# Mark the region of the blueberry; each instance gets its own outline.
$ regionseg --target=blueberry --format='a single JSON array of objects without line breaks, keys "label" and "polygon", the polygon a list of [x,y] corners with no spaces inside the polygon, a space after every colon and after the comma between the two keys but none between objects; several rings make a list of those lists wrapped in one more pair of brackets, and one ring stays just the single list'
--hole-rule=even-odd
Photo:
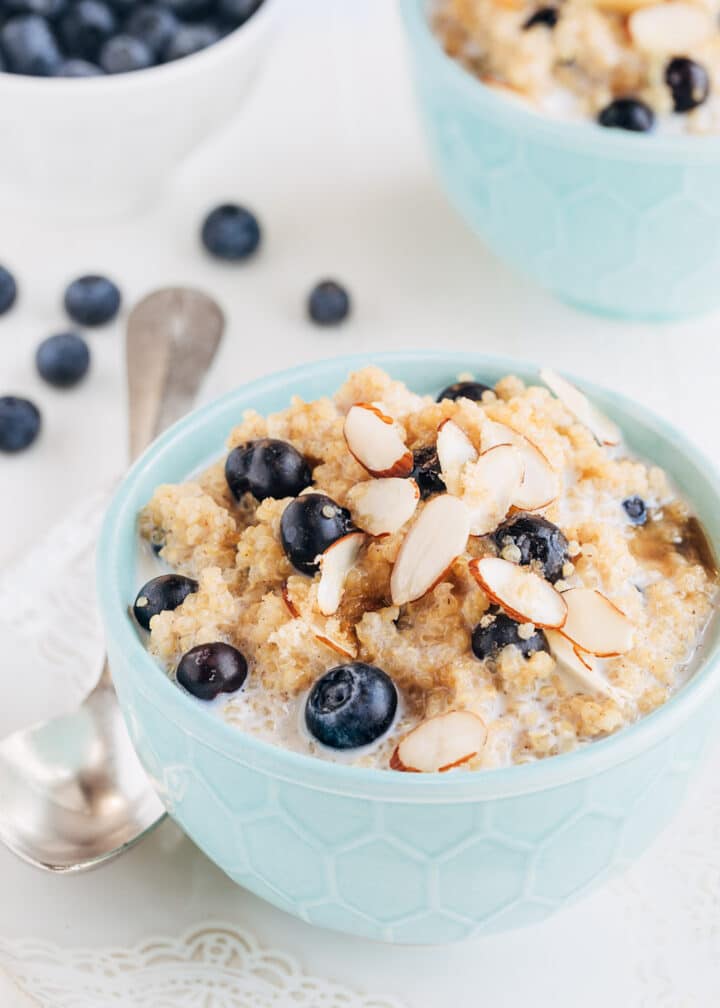
[{"label": "blueberry", "polygon": [[640,526],[644,525],[647,521],[648,516],[646,504],[642,498],[638,496],[633,496],[622,501],[622,505],[632,525]]},{"label": "blueberry", "polygon": [[38,15],[25,15],[12,18],[6,22],[0,33],[0,43],[9,71],[18,74],[38,76],[52,76],[61,62],[61,54],[54,35],[47,21]]},{"label": "blueberry", "polygon": [[553,583],[562,577],[563,568],[568,559],[568,542],[561,530],[551,522],[537,515],[521,514],[500,525],[494,534],[495,542],[501,551],[508,539],[521,551],[520,563],[525,566],[533,562],[539,564],[546,579]]},{"label": "blueberry", "polygon": [[523,30],[528,30],[536,26],[544,26],[551,29],[556,26],[559,16],[558,8],[553,7],[542,7],[535,11],[526,21],[523,26]]},{"label": "blueberry", "polygon": [[60,36],[65,48],[65,55],[96,62],[102,45],[116,32],[116,18],[111,8],[101,0],[78,0],[59,21]]},{"label": "blueberry", "polygon": [[323,744],[334,749],[346,750],[369,744],[380,738],[391,727],[397,708],[397,690],[389,676],[377,667],[363,662],[355,661],[331,669],[315,682],[306,701],[305,722],[310,733]]},{"label": "blueberry", "polygon": [[641,101],[633,98],[617,98],[601,111],[598,117],[598,121],[601,126],[639,132],[645,132],[653,129],[655,118],[654,113],[650,107]]},{"label": "blueberry", "polygon": [[258,221],[254,214],[244,207],[233,204],[224,204],[211,211],[204,220],[201,233],[202,241],[207,251],[217,258],[230,261],[238,261],[246,258],[255,252],[261,240],[261,233]]},{"label": "blueberry", "polygon": [[520,624],[495,608],[489,615],[494,615],[493,621],[488,625],[484,625],[482,620],[473,631],[471,641],[472,650],[476,657],[482,660],[493,657],[503,648],[508,645],[514,645],[519,648],[525,658],[536,652],[549,650],[547,639],[543,631],[538,629],[528,638],[521,637],[518,632]]},{"label": "blueberry", "polygon": [[79,324],[87,326],[101,325],[113,319],[119,311],[121,300],[119,289],[112,281],[104,277],[95,275],[88,275],[77,279],[68,286],[64,299],[65,308],[71,318]]},{"label": "blueberry", "polygon": [[59,16],[67,8],[67,0],[5,0],[3,5],[6,11],[19,14],[34,14],[49,19],[53,19]]},{"label": "blueberry", "polygon": [[155,61],[153,53],[143,41],[128,34],[120,34],[112,37],[104,44],[100,52],[100,64],[107,74],[125,73],[141,70],[153,65]]},{"label": "blueberry", "polygon": [[102,69],[95,64],[85,60],[75,58],[66,60],[61,63],[56,72],[55,76],[69,78],[82,78],[103,75]]},{"label": "blueberry", "polygon": [[475,401],[481,401],[483,394],[487,391],[492,391],[491,387],[482,383],[471,381],[459,381],[448,386],[441,391],[437,397],[436,401],[441,402],[446,399],[452,400],[456,400],[460,398],[465,398]]},{"label": "blueberry", "polygon": [[440,466],[436,445],[427,445],[413,451],[414,465],[410,477],[414,479],[420,491],[420,497],[424,500],[435,494],[446,492],[446,486],[440,473]]},{"label": "blueberry", "polygon": [[177,29],[178,23],[174,14],[168,9],[158,4],[141,4],[130,16],[125,27],[127,33],[142,40],[149,49],[157,56],[162,52]]},{"label": "blueberry", "polygon": [[219,40],[220,35],[216,28],[208,24],[186,24],[181,26],[175,31],[164,50],[163,57],[164,61],[168,62],[187,57],[209,47]]},{"label": "blueberry", "polygon": [[146,630],[150,630],[150,622],[153,617],[161,612],[174,610],[183,603],[187,596],[197,591],[199,582],[183,575],[174,573],[155,577],[142,586],[136,598],[133,607],[133,612],[138,623]]},{"label": "blueberry", "polygon": [[78,383],[87,373],[90,363],[90,352],[87,344],[81,336],[72,332],[64,332],[49,337],[41,343],[36,352],[36,366],[41,377],[50,384],[57,387],[68,388]]},{"label": "blueberry", "polygon": [[245,23],[259,8],[262,4],[263,0],[218,0],[216,5],[218,14],[225,20],[230,22],[236,27]]},{"label": "blueberry", "polygon": [[176,670],[176,679],[185,689],[198,699],[211,700],[221,693],[234,693],[242,687],[247,677],[247,661],[241,652],[227,643],[215,642],[198,645],[187,652],[181,659]]},{"label": "blueberry", "polygon": [[6,313],[15,303],[17,296],[17,284],[12,274],[4,267],[0,266],[0,315]]},{"label": "blueberry", "polygon": [[308,493],[298,497],[287,506],[282,515],[280,528],[282,545],[288,558],[295,568],[312,577],[319,568],[316,558],[341,537],[354,530],[350,512],[322,493]]},{"label": "blueberry", "polygon": [[672,94],[674,110],[680,114],[689,111],[705,102],[710,92],[710,80],[706,69],[701,65],[685,57],[679,57],[672,60],[668,65],[665,72],[665,80]]},{"label": "blueberry", "polygon": [[211,0],[164,0],[164,4],[175,14],[177,18],[187,20],[197,20],[203,18],[209,13],[212,6]]},{"label": "blueberry", "polygon": [[1,396],[0,401],[0,451],[8,453],[19,452],[30,446],[36,438],[40,430],[41,424],[41,416],[39,411],[33,403],[26,399],[13,396]]},{"label": "blueberry", "polygon": [[249,491],[259,501],[269,498],[295,497],[312,483],[312,475],[307,460],[290,444],[279,439],[261,438],[234,448],[226,459],[225,474],[228,485],[235,499],[238,500]]},{"label": "blueberry", "polygon": [[324,280],[316,285],[311,292],[308,299],[307,308],[310,319],[320,325],[336,325],[343,321],[349,314],[351,305],[350,297],[345,288],[335,281],[331,280]]}]

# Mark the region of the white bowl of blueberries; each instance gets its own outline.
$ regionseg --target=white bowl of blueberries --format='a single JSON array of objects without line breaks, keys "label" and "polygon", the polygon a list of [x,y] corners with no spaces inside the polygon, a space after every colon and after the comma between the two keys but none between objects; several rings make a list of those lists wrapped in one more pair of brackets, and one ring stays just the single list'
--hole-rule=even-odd
[{"label": "white bowl of blueberries", "polygon": [[193,149],[237,112],[270,42],[278,0],[0,0],[0,133],[3,137],[3,156],[0,160],[0,198],[6,202],[29,201],[73,213],[119,213],[148,201],[161,192],[164,182]]}]

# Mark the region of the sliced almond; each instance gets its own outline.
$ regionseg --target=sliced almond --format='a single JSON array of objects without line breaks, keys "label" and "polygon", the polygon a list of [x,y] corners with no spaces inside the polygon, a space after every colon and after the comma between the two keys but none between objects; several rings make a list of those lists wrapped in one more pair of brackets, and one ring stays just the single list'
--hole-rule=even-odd
[{"label": "sliced almond", "polygon": [[611,446],[618,445],[622,439],[622,434],[618,426],[598,410],[582,392],[560,375],[550,369],[541,369],[540,376],[543,381],[580,423],[587,427],[600,444]]},{"label": "sliced almond", "polygon": [[352,487],[348,494],[348,502],[356,525],[371,535],[376,536],[394,533],[404,525],[414,514],[421,493],[414,479],[390,477],[364,481]]},{"label": "sliced almond", "polygon": [[561,677],[572,690],[580,687],[581,691],[615,698],[615,692],[603,672],[598,658],[579,650],[560,631],[547,629],[545,633],[552,654],[558,664],[558,671]]},{"label": "sliced almond", "polygon": [[632,647],[633,635],[633,625],[626,615],[598,590],[589,588],[573,588],[563,592],[562,597],[567,607],[567,619],[562,628],[562,633],[575,645],[583,651],[599,657],[612,657],[625,653]]},{"label": "sliced almond", "polygon": [[658,0],[594,0],[593,5],[603,11],[627,15],[640,8],[656,4]]},{"label": "sliced almond", "polygon": [[364,532],[351,532],[332,543],[319,558],[320,574],[317,598],[321,614],[328,616],[336,613],[340,605],[346,577],[355,564],[361,547],[365,539]]},{"label": "sliced almond", "polygon": [[397,746],[390,760],[390,768],[398,771],[427,773],[444,772],[467,762],[478,754],[484,746],[487,738],[487,729],[482,719],[470,711],[459,710],[445,713],[424,721],[406,735]]},{"label": "sliced almond", "polygon": [[452,420],[448,419],[442,423],[438,429],[436,445],[437,454],[443,480],[449,492],[458,495],[460,491],[460,475],[464,466],[468,463],[477,459],[478,453],[466,433]]},{"label": "sliced almond", "polygon": [[650,53],[691,53],[698,46],[705,42],[717,29],[713,17],[707,9],[698,4],[681,0],[670,0],[635,11],[628,20],[628,30],[632,40],[638,48]]},{"label": "sliced almond", "polygon": [[303,615],[289,593],[287,585],[282,587],[282,596],[285,604],[292,618],[300,620],[311,632],[319,642],[336,653],[346,658],[355,658],[358,650],[348,641],[342,641],[333,636],[331,632],[310,616]]},{"label": "sliced almond", "polygon": [[531,512],[541,510],[551,504],[559,494],[559,483],[557,475],[544,454],[530,439],[504,424],[486,419],[482,428],[482,453],[496,446],[509,444],[516,448],[521,455],[524,469],[524,478],[511,503],[515,508]]},{"label": "sliced almond", "polygon": [[525,472],[522,454],[513,445],[498,445],[483,453],[476,461],[465,468],[462,477],[462,499],[470,511],[470,535],[481,536],[493,532],[504,520],[523,481]]},{"label": "sliced almond", "polygon": [[407,448],[400,430],[393,419],[375,406],[368,403],[360,403],[351,407],[345,419],[344,428],[345,440],[352,455],[371,475],[381,477],[401,477],[409,475],[413,467],[413,455]]},{"label": "sliced almond", "polygon": [[442,494],[431,499],[426,505],[404,539],[393,568],[390,585],[393,604],[400,605],[419,599],[434,587],[442,578],[453,562],[465,549],[469,535],[470,519],[467,507],[457,498],[449,494]]},{"label": "sliced almond", "polygon": [[567,609],[564,597],[547,581],[531,570],[498,557],[484,557],[470,561],[469,567],[472,575],[491,600],[499,605],[510,616],[520,622],[531,623],[540,628],[561,628],[566,621]]}]

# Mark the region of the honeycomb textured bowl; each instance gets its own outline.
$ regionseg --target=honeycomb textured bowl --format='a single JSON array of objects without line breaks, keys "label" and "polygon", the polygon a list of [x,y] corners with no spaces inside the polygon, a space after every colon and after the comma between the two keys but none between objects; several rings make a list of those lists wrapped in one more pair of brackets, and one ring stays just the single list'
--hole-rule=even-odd
[{"label": "honeycomb textured bowl", "polygon": [[[288,912],[320,926],[399,943],[443,943],[539,921],[635,858],[674,813],[718,711],[718,634],[713,630],[706,639],[701,666],[689,685],[661,709],[617,735],[570,754],[533,764],[471,774],[413,775],[334,764],[273,747],[228,726],[171,682],[146,652],[127,612],[137,590],[137,513],[158,483],[179,480],[218,455],[227,433],[248,407],[267,413],[285,407],[294,393],[308,400],[333,392],[351,370],[368,363],[365,357],[347,357],[310,365],[251,383],[187,417],[161,437],[133,467],[115,497],[104,524],[98,556],[99,595],[113,677],[134,744],[167,809],[198,846],[236,882]],[[632,449],[664,465],[692,498],[714,542],[720,538],[720,485],[711,466],[680,435],[629,401],[593,387],[591,394],[622,426]],[[374,361],[418,391],[434,393],[467,369],[489,383],[510,371],[532,379],[535,368],[478,354],[408,352],[374,357]]]},{"label": "honeycomb textured bowl", "polygon": [[401,0],[417,93],[437,171],[450,199],[494,253],[567,301],[599,313],[659,320],[702,313],[720,304],[720,137],[649,136],[542,117],[518,101],[486,87],[445,54],[428,25],[428,0]]}]

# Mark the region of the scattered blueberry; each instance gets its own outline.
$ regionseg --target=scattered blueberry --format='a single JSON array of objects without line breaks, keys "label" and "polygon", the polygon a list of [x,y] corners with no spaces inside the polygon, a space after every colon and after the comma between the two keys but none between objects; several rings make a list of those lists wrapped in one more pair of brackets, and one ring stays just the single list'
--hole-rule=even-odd
[{"label": "scattered blueberry", "polygon": [[41,416],[39,411],[33,403],[26,399],[13,396],[1,396],[0,401],[0,451],[8,453],[19,452],[30,446],[38,435],[41,425]]},{"label": "scattered blueberry", "polygon": [[14,73],[38,76],[52,76],[61,62],[61,54],[53,33],[47,21],[38,15],[23,15],[12,18],[5,23],[0,32],[0,43],[8,69]]},{"label": "scattered blueberry", "polygon": [[276,498],[295,497],[312,483],[312,475],[307,460],[290,444],[279,439],[261,438],[233,448],[226,459],[225,474],[228,485],[235,499],[238,500],[249,491],[259,502],[269,497]]},{"label": "scattered blueberry", "polygon": [[49,337],[41,343],[36,352],[36,366],[41,377],[50,384],[57,387],[68,388],[78,383],[87,373],[90,363],[90,352],[87,344],[81,336],[72,332],[64,332]]},{"label": "scattered blueberry", "polygon": [[220,36],[217,28],[208,24],[182,24],[173,34],[164,50],[164,60],[168,62],[187,57],[203,50],[217,42]]},{"label": "scattered blueberry", "polygon": [[642,498],[638,496],[633,496],[622,501],[622,505],[632,525],[640,526],[646,523],[648,516],[646,504]]},{"label": "scattered blueberry", "polygon": [[176,680],[192,695],[201,700],[212,700],[220,693],[234,693],[242,687],[247,677],[247,662],[241,652],[227,643],[215,642],[198,645],[187,652],[181,659],[176,670]]},{"label": "scattered blueberry", "polygon": [[17,296],[17,284],[12,274],[4,267],[0,265],[0,315],[6,313],[15,303]]},{"label": "scattered blueberry", "polygon": [[125,27],[127,33],[142,40],[155,56],[159,56],[163,51],[178,27],[177,18],[169,9],[158,4],[142,4],[134,10],[129,18]]},{"label": "scattered blueberry", "polygon": [[569,560],[567,539],[558,527],[546,519],[536,515],[520,514],[499,526],[493,536],[500,551],[509,539],[521,552],[520,564],[527,565],[534,561],[540,565],[544,577],[552,583],[561,578],[564,565]]},{"label": "scattered blueberry", "polygon": [[672,94],[674,110],[679,113],[687,112],[704,103],[710,92],[710,80],[706,69],[701,65],[685,57],[679,57],[671,60],[666,69],[665,80]]},{"label": "scattered blueberry", "polygon": [[262,4],[263,0],[218,0],[217,5],[218,14],[224,19],[230,22],[237,27],[245,23],[259,8]]},{"label": "scattered blueberry", "polygon": [[609,128],[616,128],[639,132],[645,132],[653,129],[655,118],[652,109],[640,100],[632,98],[617,98],[601,111],[598,117],[598,121],[601,126]]},{"label": "scattered blueberry", "polygon": [[340,538],[354,530],[350,512],[322,493],[308,493],[298,497],[287,506],[282,514],[280,528],[282,545],[288,558],[295,568],[312,577],[318,570],[317,557]]},{"label": "scattered blueberry", "polygon": [[413,451],[414,465],[410,477],[414,479],[420,491],[420,497],[424,500],[435,494],[446,492],[446,486],[440,473],[440,466],[436,445],[427,445]]},{"label": "scattered blueberry", "polygon": [[110,280],[102,276],[88,275],[77,279],[68,286],[64,299],[64,305],[70,317],[79,324],[87,326],[97,326],[108,322],[116,316],[120,308],[121,296],[118,287]]},{"label": "scattered blueberry", "polygon": [[100,0],[77,0],[68,10],[59,21],[59,31],[66,55],[96,62],[102,45],[116,32],[116,18],[110,6]]},{"label": "scattered blueberry", "polygon": [[63,61],[58,68],[55,75],[58,77],[75,78],[82,78],[102,75],[103,73],[100,67],[95,64],[85,60],[75,58]]},{"label": "scattered blueberry", "polygon": [[474,381],[459,381],[448,386],[441,391],[437,397],[436,401],[441,402],[446,399],[452,400],[456,400],[460,398],[465,398],[475,401],[481,401],[483,394],[487,391],[493,391],[490,386]]},{"label": "scattered blueberry", "polygon": [[523,30],[528,30],[536,26],[545,26],[552,29],[556,26],[559,16],[559,12],[557,8],[553,7],[542,7],[529,17],[523,25]]},{"label": "scattered blueberry", "polygon": [[385,672],[373,665],[355,661],[331,669],[315,682],[306,701],[305,720],[308,730],[318,741],[331,748],[343,750],[356,748],[376,741],[391,727],[397,708],[397,691],[393,682]]},{"label": "scattered blueberry", "polygon": [[137,71],[151,66],[155,63],[153,54],[145,42],[128,34],[118,34],[109,39],[103,46],[100,52],[99,61],[102,68],[107,74],[116,74]]},{"label": "scattered blueberry", "polygon": [[519,636],[518,630],[520,624],[501,611],[495,610],[493,621],[484,627],[482,620],[473,630],[471,642],[473,653],[481,660],[493,657],[503,648],[508,645],[515,645],[526,658],[538,651],[549,651],[546,637],[543,631],[538,629],[527,639]]},{"label": "scattered blueberry", "polygon": [[307,306],[310,319],[320,325],[336,325],[343,321],[349,314],[351,305],[350,297],[345,288],[335,281],[331,280],[326,280],[317,284],[310,293]]},{"label": "scattered blueberry", "polygon": [[211,211],[206,217],[202,227],[201,235],[204,246],[212,255],[223,260],[234,261],[245,259],[256,251],[261,239],[261,233],[258,221],[254,214],[244,207],[233,204],[224,204]]},{"label": "scattered blueberry", "polygon": [[199,582],[183,575],[174,573],[155,577],[146,583],[139,591],[133,606],[133,612],[138,623],[146,630],[150,630],[150,622],[153,617],[161,612],[175,609],[183,603],[187,596],[197,591]]}]

